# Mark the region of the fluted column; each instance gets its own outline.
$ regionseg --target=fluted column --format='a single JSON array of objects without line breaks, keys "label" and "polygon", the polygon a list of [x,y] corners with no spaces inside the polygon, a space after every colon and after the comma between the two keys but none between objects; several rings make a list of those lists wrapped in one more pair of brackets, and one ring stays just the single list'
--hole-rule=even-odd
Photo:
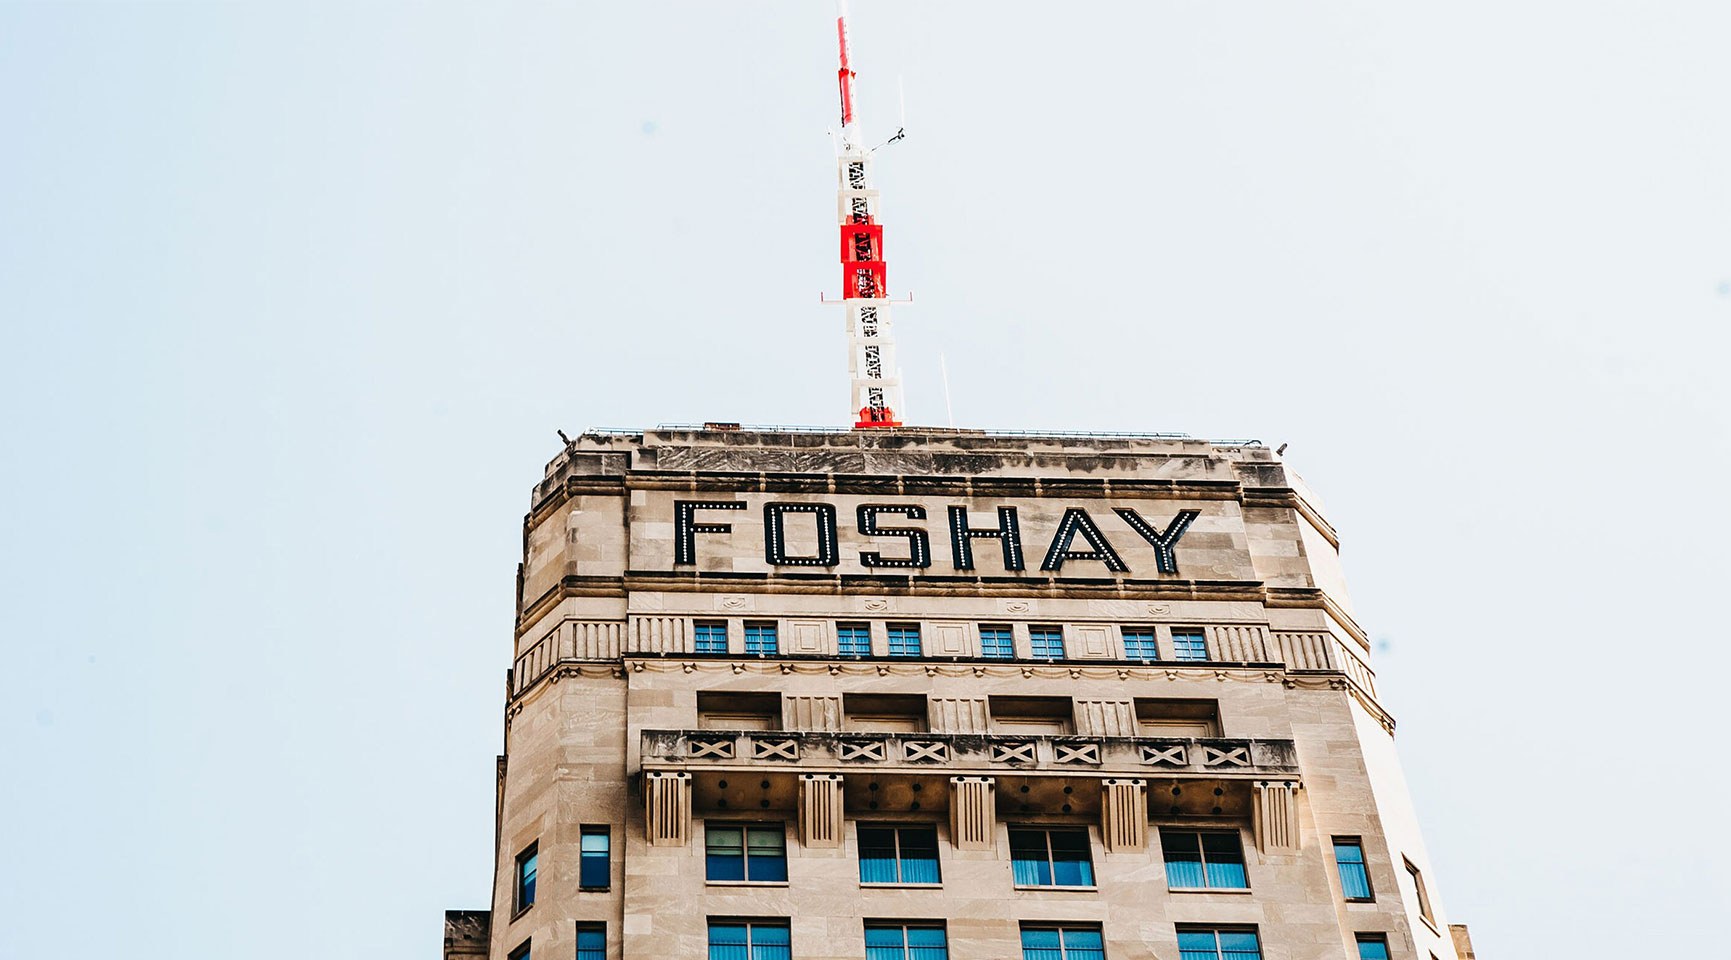
[{"label": "fluted column", "polygon": [[800,776],[798,807],[802,844],[808,848],[836,848],[842,846],[844,833],[843,780],[840,774],[806,774]]},{"label": "fluted column", "polygon": [[649,772],[644,774],[643,788],[646,817],[646,840],[652,846],[682,846],[689,842],[691,813],[691,774],[680,772]]},{"label": "fluted column", "polygon": [[957,849],[986,850],[995,847],[995,779],[990,777],[958,776],[950,778],[951,789],[950,806],[952,843]]},{"label": "fluted column", "polygon": [[1102,835],[1106,852],[1144,851],[1147,845],[1148,823],[1146,781],[1142,779],[1107,779],[1102,782]]},{"label": "fluted column", "polygon": [[1253,797],[1253,825],[1258,849],[1266,853],[1292,853],[1297,851],[1300,843],[1296,795],[1300,787],[1296,781],[1255,781]]}]

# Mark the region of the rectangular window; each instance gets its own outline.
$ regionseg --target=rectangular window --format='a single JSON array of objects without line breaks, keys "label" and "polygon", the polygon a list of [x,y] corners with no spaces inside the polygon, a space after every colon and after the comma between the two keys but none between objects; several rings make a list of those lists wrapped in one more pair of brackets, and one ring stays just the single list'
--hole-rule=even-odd
[{"label": "rectangular window", "polygon": [[607,889],[610,885],[610,827],[605,825],[583,825],[580,829],[580,868],[579,887],[589,889]]},{"label": "rectangular window", "polygon": [[1357,936],[1358,960],[1390,960],[1390,955],[1386,937],[1380,934],[1361,934]]},{"label": "rectangular window", "polygon": [[862,624],[845,624],[837,626],[839,655],[846,656],[871,656],[871,645],[869,628]]},{"label": "rectangular window", "polygon": [[791,960],[789,924],[785,920],[775,921],[711,920],[708,926],[708,960]]},{"label": "rectangular window", "polygon": [[725,622],[696,622],[694,628],[695,653],[728,653],[727,629]]},{"label": "rectangular window", "polygon": [[1022,697],[990,696],[987,701],[993,732],[1001,735],[1018,736],[1062,736],[1072,732],[1074,711],[1071,699],[1067,697]]},{"label": "rectangular window", "polygon": [[782,726],[780,694],[719,691],[699,691],[697,697],[699,728],[719,730],[777,730]]},{"label": "rectangular window", "polygon": [[996,659],[1014,659],[1014,646],[1011,628],[1005,626],[981,626],[979,630],[982,657]]},{"label": "rectangular window", "polygon": [[516,857],[515,911],[520,912],[535,904],[536,886],[538,867],[538,841],[531,844]]},{"label": "rectangular window", "polygon": [[1175,658],[1179,660],[1196,661],[1206,661],[1208,657],[1204,631],[1196,628],[1173,628],[1172,635]]},{"label": "rectangular window", "polygon": [[1121,630],[1121,634],[1125,659],[1153,661],[1159,659],[1155,631],[1151,629],[1132,629],[1126,628]]},{"label": "rectangular window", "polygon": [[777,627],[774,622],[745,623],[745,652],[749,655],[773,655],[778,653]]},{"label": "rectangular window", "polygon": [[928,710],[926,696],[917,694],[867,694],[843,693],[843,711],[844,729],[852,731],[888,733],[924,732],[928,726]]},{"label": "rectangular window", "polygon": [[1261,960],[1259,941],[1255,930],[1212,929],[1191,929],[1178,930],[1179,960]]},{"label": "rectangular window", "polygon": [[786,830],[783,824],[759,825],[706,823],[706,879],[710,881],[761,882],[785,882],[787,878],[786,855]]},{"label": "rectangular window", "polygon": [[1211,699],[1187,698],[1136,698],[1134,702],[1139,731],[1143,736],[1156,737],[1208,738],[1221,736],[1218,714],[1218,701]]},{"label": "rectangular window", "polygon": [[947,960],[948,954],[944,926],[937,924],[897,924],[867,921],[865,929],[866,960]]},{"label": "rectangular window", "polygon": [[1081,829],[1051,829],[1013,826],[1009,831],[1014,883],[1018,886],[1092,886],[1094,882],[1090,853],[1090,842],[1087,832]]},{"label": "rectangular window", "polygon": [[1424,881],[1419,868],[1408,859],[1403,857],[1405,868],[1410,875],[1414,884],[1420,916],[1434,929],[1435,922]]},{"label": "rectangular window", "polygon": [[606,960],[605,926],[601,924],[583,923],[576,927],[576,960]]},{"label": "rectangular window", "polygon": [[1065,655],[1062,629],[1053,627],[1030,627],[1030,638],[1032,657],[1042,659],[1063,659]]},{"label": "rectangular window", "polygon": [[531,940],[526,940],[508,954],[508,960],[530,960],[531,954]]},{"label": "rectangular window", "polygon": [[1162,829],[1160,834],[1169,889],[1249,889],[1240,834],[1235,831],[1198,831]]},{"label": "rectangular window", "polygon": [[860,881],[864,883],[903,884],[938,884],[940,879],[936,830],[931,826],[899,826],[870,825],[862,823],[858,827]]},{"label": "rectangular window", "polygon": [[922,654],[920,631],[918,624],[892,624],[887,627],[889,655],[893,657],[918,657]]},{"label": "rectangular window", "polygon": [[1099,927],[1073,926],[1024,925],[1021,930],[1022,960],[1104,960],[1105,955],[1102,932]]},{"label": "rectangular window", "polygon": [[1333,843],[1343,895],[1348,901],[1369,901],[1374,898],[1366,864],[1361,840],[1356,837],[1335,837]]}]

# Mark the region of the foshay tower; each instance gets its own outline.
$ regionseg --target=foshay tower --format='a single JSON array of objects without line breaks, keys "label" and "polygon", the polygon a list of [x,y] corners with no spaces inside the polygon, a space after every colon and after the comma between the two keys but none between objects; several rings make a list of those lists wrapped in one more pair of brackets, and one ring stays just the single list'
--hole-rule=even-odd
[{"label": "foshay tower", "polygon": [[549,463],[526,516],[498,781],[493,909],[447,914],[445,956],[514,960],[1357,960],[1471,960],[1464,928],[1449,926],[1394,749],[1394,722],[1377,693],[1367,639],[1344,588],[1336,535],[1315,499],[1275,452],[1255,443],[1206,442],[1177,435],[1031,434],[905,427],[891,353],[880,219],[853,113],[845,17],[840,18],[843,131],[839,143],[841,253],[853,389],[849,430],[751,430],[729,424],[583,433]]}]

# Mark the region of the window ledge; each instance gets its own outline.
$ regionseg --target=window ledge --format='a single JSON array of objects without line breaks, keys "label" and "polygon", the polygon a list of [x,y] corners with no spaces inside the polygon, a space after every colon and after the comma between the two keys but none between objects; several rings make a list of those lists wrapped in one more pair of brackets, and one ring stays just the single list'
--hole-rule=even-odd
[{"label": "window ledge", "polygon": [[1200,894],[1220,894],[1247,895],[1253,893],[1249,887],[1238,888],[1218,887],[1169,887],[1169,893]]},{"label": "window ledge", "polygon": [[534,902],[520,908],[511,915],[508,922],[514,922],[529,912],[534,906]]},{"label": "window ledge", "polygon": [[706,880],[706,886],[739,887],[789,887],[789,881],[716,880]]},{"label": "window ledge", "polygon": [[941,882],[931,883],[874,882],[861,881],[859,885],[863,888],[876,889],[896,889],[900,888],[915,889],[941,889],[943,885]]},{"label": "window ledge", "polygon": [[1442,935],[1438,926],[1432,918],[1426,917],[1421,913],[1416,915],[1432,933],[1440,937]]},{"label": "window ledge", "polygon": [[605,885],[580,885],[578,888],[579,892],[605,892],[611,890],[611,884]]},{"label": "window ledge", "polygon": [[1019,885],[1013,885],[1013,889],[1021,891],[1064,891],[1087,892],[1098,892],[1098,885]]}]

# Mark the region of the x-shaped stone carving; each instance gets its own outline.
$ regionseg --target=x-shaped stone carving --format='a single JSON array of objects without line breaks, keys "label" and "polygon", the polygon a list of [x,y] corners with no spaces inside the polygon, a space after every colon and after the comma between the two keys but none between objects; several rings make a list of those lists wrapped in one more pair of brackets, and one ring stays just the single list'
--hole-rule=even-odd
[{"label": "x-shaped stone carving", "polygon": [[1077,763],[1096,764],[1100,763],[1099,746],[1093,743],[1073,744],[1056,743],[1054,747],[1055,751],[1055,758],[1058,763]]},{"label": "x-shaped stone carving", "polygon": [[1203,745],[1203,766],[1227,766],[1244,767],[1251,766],[1247,747],[1233,747],[1225,750]]},{"label": "x-shaped stone carving", "polygon": [[690,758],[714,757],[720,759],[732,759],[735,755],[735,744],[731,738],[714,738],[698,739],[694,738],[689,741],[689,754]]},{"label": "x-shaped stone carving", "polygon": [[1032,741],[1022,741],[1024,742],[998,743],[992,745],[992,758],[993,762],[1012,763],[1034,763],[1036,744]]},{"label": "x-shaped stone carving", "polygon": [[941,741],[918,741],[908,740],[903,742],[904,750],[904,757],[907,762],[948,762],[948,745]]},{"label": "x-shaped stone carving", "polygon": [[1169,746],[1141,745],[1142,763],[1154,765],[1184,766],[1188,765],[1185,744],[1176,744]]},{"label": "x-shaped stone carving", "polygon": [[798,741],[791,739],[783,740],[752,740],[752,753],[753,759],[776,759],[797,760],[799,756],[798,749]]},{"label": "x-shaped stone carving", "polygon": [[840,741],[839,746],[839,759],[843,761],[865,760],[872,761],[883,761],[885,757],[885,743],[881,741],[868,741],[858,742]]}]

